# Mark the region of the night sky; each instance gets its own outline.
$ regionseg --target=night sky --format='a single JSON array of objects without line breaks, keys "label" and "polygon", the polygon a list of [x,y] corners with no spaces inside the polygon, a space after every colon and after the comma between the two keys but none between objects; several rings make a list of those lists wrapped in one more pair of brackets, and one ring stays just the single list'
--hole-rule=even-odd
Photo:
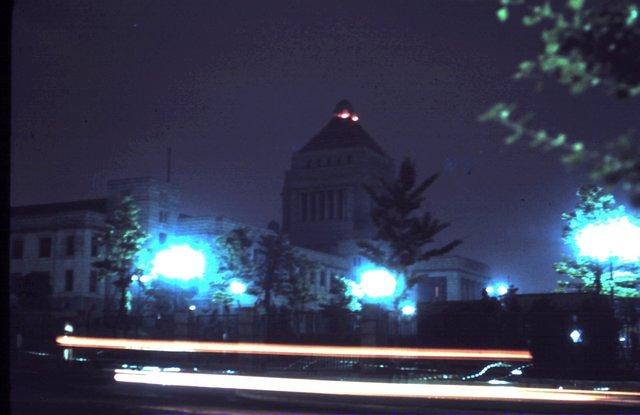
[{"label": "night sky", "polygon": [[545,154],[522,145],[506,147],[501,140],[508,134],[498,126],[477,123],[476,117],[496,101],[518,101],[523,108],[536,112],[539,125],[593,142],[618,136],[640,117],[640,109],[595,90],[575,98],[549,80],[539,92],[534,83],[509,80],[519,61],[532,57],[541,49],[536,33],[513,21],[502,25],[494,17],[499,1],[244,1],[62,1],[16,0],[13,19],[11,205],[18,205],[103,197],[108,179],[141,176],[165,177],[166,147],[173,147],[173,180],[183,188],[184,213],[226,216],[261,227],[272,219],[280,220],[280,193],[290,156],[325,125],[336,102],[345,97],[352,102],[366,131],[398,162],[408,154],[416,160],[422,177],[437,171],[443,176],[429,191],[428,208],[452,225],[442,239],[461,238],[466,242],[454,252],[488,263],[495,278],[508,278],[526,293],[553,289],[557,278],[550,265],[566,252],[560,237],[562,212],[575,206],[575,191],[585,175],[561,167],[558,154]]}]

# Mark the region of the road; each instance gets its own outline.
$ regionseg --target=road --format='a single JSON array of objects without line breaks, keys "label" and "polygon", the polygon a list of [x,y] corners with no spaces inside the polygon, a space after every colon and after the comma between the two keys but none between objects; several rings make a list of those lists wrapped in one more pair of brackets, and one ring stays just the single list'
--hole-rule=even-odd
[{"label": "road", "polygon": [[114,382],[114,369],[98,369],[90,362],[68,362],[23,356],[20,360],[12,362],[10,382],[12,413],[20,415],[58,414],[81,415],[92,415],[111,414],[115,415],[242,414],[260,415],[265,414],[389,413],[460,414],[520,413],[525,414],[560,413],[633,413],[633,407],[581,407],[556,404],[552,405],[475,401],[376,398],[372,397],[350,397],[329,395],[213,389]]}]

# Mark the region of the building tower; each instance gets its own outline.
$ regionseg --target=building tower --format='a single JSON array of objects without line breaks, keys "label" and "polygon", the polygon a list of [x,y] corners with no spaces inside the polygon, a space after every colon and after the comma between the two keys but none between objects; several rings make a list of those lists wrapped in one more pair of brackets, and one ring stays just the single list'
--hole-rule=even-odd
[{"label": "building tower", "polygon": [[359,118],[352,105],[345,99],[337,104],[329,121],[314,137],[292,156],[290,169],[286,171],[282,195],[283,205],[283,230],[289,234],[292,244],[336,254],[353,254],[354,241],[372,237],[375,231],[370,216],[372,202],[363,185],[378,187],[380,178],[390,179],[394,172],[393,161],[360,125]]}]

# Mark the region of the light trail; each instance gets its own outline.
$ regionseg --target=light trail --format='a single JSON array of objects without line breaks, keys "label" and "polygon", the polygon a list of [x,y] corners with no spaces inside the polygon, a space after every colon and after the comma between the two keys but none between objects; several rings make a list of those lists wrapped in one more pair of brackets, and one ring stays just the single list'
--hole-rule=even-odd
[{"label": "light trail", "polygon": [[566,403],[583,404],[609,404],[640,405],[640,393],[569,390],[548,388],[531,388],[508,386],[462,385],[440,384],[407,384],[380,382],[325,380],[293,378],[249,376],[214,374],[136,371],[138,370],[116,369],[114,379],[119,382],[190,387],[296,393],[345,396],[456,400],[475,400]]},{"label": "light trail", "polygon": [[422,359],[459,360],[509,360],[528,361],[532,359],[530,352],[525,350],[456,349],[410,348],[383,347],[335,346],[278,344],[244,343],[210,342],[112,338],[102,338],[67,336],[56,337],[57,344],[66,347],[153,351],[176,352],[223,353],[274,355],[303,356],[375,358]]}]

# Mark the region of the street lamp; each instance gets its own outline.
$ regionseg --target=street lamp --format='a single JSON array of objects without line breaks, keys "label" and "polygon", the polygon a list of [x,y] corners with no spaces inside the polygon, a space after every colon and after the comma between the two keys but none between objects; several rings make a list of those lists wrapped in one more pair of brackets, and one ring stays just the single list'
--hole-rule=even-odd
[{"label": "street lamp", "polygon": [[507,294],[509,289],[508,285],[504,283],[497,283],[489,285],[485,288],[485,291],[489,297],[503,296]]},{"label": "street lamp", "polygon": [[401,312],[403,316],[410,317],[416,314],[416,309],[415,305],[411,304],[407,304],[401,307]]},{"label": "street lamp", "polygon": [[374,268],[363,271],[360,276],[360,285],[365,296],[375,299],[389,297],[393,296],[396,290],[397,283],[396,278],[390,271],[385,268],[379,267],[381,268]]},{"label": "street lamp", "polygon": [[[629,216],[625,215],[587,224],[576,232],[574,238],[575,245],[578,251],[578,256],[592,259],[601,263],[608,263],[611,282],[611,293],[613,297],[614,291],[613,262],[632,263],[640,261],[640,225],[631,221]],[[600,287],[600,271],[596,276],[596,285]]]},{"label": "street lamp", "polygon": [[232,280],[229,285],[229,290],[232,294],[236,296],[244,294],[246,292],[247,288],[246,284],[244,282],[237,280]]}]

